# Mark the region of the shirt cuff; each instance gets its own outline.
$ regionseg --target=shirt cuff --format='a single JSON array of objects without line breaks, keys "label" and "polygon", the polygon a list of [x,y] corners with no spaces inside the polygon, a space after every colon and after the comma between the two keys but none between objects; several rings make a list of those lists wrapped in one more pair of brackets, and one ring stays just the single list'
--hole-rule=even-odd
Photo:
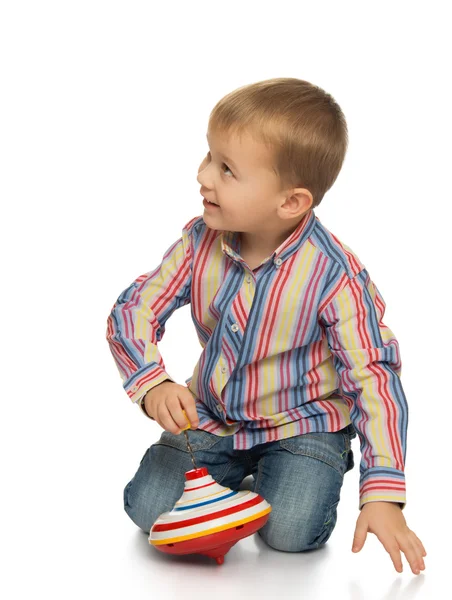
[{"label": "shirt cuff", "polygon": [[139,375],[136,373],[130,377],[123,384],[124,389],[132,402],[136,403],[152,388],[167,380],[174,382],[164,369],[159,366],[155,366],[155,362],[153,365],[147,365],[141,369]]},{"label": "shirt cuff", "polygon": [[379,466],[370,468],[361,475],[360,479],[359,498],[359,509],[361,510],[364,504],[368,502],[379,501],[385,501],[398,503],[402,511],[406,504],[406,489],[405,476],[404,472],[393,468]]}]

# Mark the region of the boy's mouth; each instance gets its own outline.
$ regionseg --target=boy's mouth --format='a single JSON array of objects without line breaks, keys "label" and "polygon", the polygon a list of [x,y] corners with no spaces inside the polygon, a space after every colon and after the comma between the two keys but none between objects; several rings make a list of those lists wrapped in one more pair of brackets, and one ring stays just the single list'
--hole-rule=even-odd
[{"label": "boy's mouth", "polygon": [[213,203],[211,203],[204,198],[203,199],[203,203],[204,207],[205,207],[209,209],[219,209],[221,208],[217,205]]}]

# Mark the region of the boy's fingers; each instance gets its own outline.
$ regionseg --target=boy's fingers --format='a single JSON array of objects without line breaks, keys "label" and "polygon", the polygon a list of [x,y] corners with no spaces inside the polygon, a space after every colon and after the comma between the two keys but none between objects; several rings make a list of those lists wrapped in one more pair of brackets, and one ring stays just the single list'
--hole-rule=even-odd
[{"label": "boy's fingers", "polygon": [[419,560],[420,567],[423,571],[425,568],[425,564],[423,559],[426,555],[425,549],[424,548],[421,542],[413,532],[412,537],[412,542],[416,550],[417,555]]},{"label": "boy's fingers", "polygon": [[407,560],[414,574],[418,574],[420,570],[423,565],[423,561],[419,551],[416,545],[410,539],[407,535],[402,535],[404,536],[397,540],[401,549],[404,553]]},{"label": "boy's fingers", "polygon": [[396,570],[396,571],[401,572],[403,571],[403,567],[402,563],[400,550],[396,549],[395,547],[391,547],[391,549],[387,552],[389,552],[394,566]]},{"label": "boy's fingers", "polygon": [[179,399],[181,406],[184,422],[181,426],[182,431],[189,428],[193,429],[197,428],[199,424],[199,420],[196,409],[195,403],[191,392],[189,390],[187,385],[183,393],[179,395]]},{"label": "boy's fingers", "polygon": [[190,428],[196,428],[199,424],[199,419],[198,419],[195,407],[187,407],[181,410],[186,421],[186,424],[180,429],[184,430]]},{"label": "boy's fingers", "polygon": [[172,415],[169,411],[165,411],[163,416],[160,420],[162,426],[165,430],[175,434],[176,435],[180,433],[180,429],[181,429],[177,422],[175,421]]},{"label": "boy's fingers", "polygon": [[423,556],[425,557],[427,554],[425,549],[421,541],[414,532],[412,532],[414,536],[416,542],[420,548]]},{"label": "boy's fingers", "polygon": [[367,537],[368,525],[367,521],[362,514],[361,514],[357,522],[355,529],[353,541],[352,546],[352,551],[356,552],[361,550],[365,542]]},{"label": "boy's fingers", "polygon": [[399,546],[395,538],[383,538],[379,537],[380,542],[381,542],[388,553],[389,553],[395,568],[397,572],[403,572],[403,567],[401,558],[401,554]]}]

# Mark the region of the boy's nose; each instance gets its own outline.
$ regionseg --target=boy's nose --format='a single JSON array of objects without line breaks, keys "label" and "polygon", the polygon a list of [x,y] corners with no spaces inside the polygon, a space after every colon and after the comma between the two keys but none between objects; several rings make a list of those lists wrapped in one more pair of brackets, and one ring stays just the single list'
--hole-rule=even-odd
[{"label": "boy's nose", "polygon": [[[198,174],[205,168],[208,162],[208,157],[207,154],[201,163],[198,169]],[[199,183],[199,179],[198,177],[198,181]]]}]

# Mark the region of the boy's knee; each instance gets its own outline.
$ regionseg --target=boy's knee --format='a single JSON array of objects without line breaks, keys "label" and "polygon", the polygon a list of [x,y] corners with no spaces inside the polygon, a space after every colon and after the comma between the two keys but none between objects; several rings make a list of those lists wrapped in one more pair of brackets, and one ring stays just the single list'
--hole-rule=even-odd
[{"label": "boy's knee", "polygon": [[295,539],[280,535],[281,534],[267,534],[259,530],[258,532],[260,536],[268,546],[275,550],[287,552],[302,552],[319,548],[326,543],[326,539],[322,542],[317,541],[313,538],[311,538],[300,536]]},{"label": "boy's knee", "polygon": [[132,521],[145,533],[149,534],[153,524],[159,515],[154,516],[154,512],[148,502],[144,502],[142,494],[137,494],[133,488],[134,479],[128,482],[124,489],[124,510]]},{"label": "boy's knee", "polygon": [[293,523],[287,527],[275,525],[274,521],[269,522],[257,532],[268,546],[279,551],[292,552],[301,552],[316,549],[326,544],[331,535],[336,523],[336,518],[334,514],[330,520],[322,525],[320,529],[314,524],[304,524],[294,528]]}]

